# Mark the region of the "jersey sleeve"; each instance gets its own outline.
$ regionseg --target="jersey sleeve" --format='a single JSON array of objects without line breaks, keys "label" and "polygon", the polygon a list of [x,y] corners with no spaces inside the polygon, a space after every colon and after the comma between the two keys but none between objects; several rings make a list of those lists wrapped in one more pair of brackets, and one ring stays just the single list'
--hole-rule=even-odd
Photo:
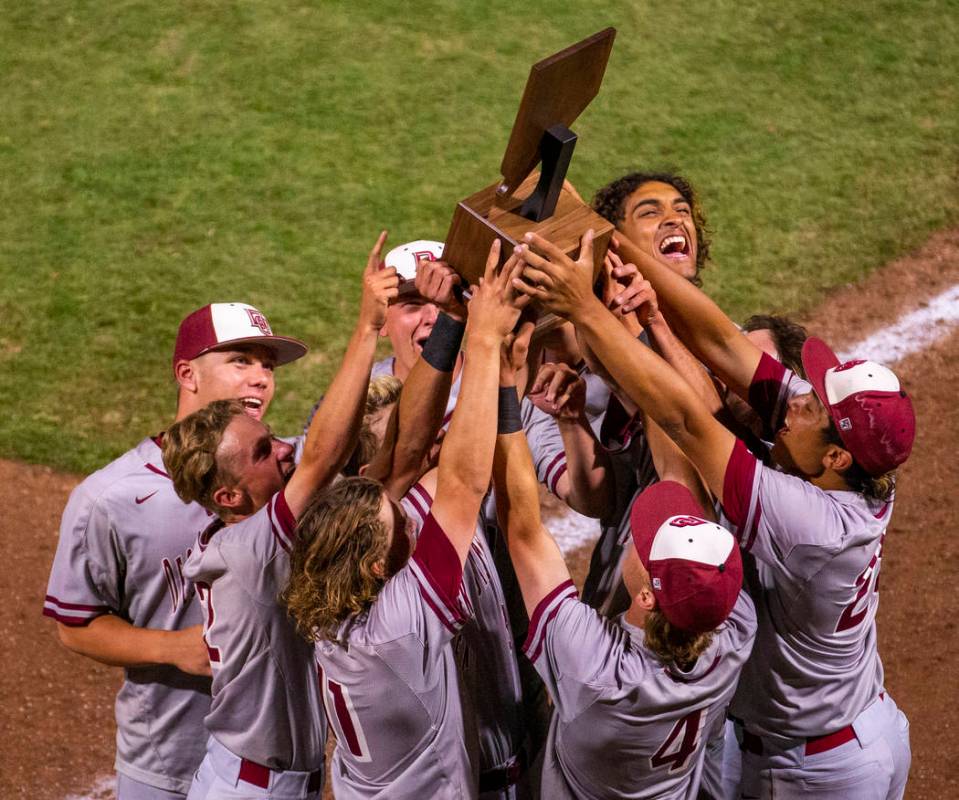
[{"label": "jersey sleeve", "polygon": [[431,513],[426,519],[420,531],[414,552],[408,566],[416,581],[422,600],[444,627],[449,631],[451,636],[457,632],[467,620],[469,615],[468,604],[462,594],[463,569],[458,553]]},{"label": "jersey sleeve", "polygon": [[558,481],[567,470],[566,454],[559,427],[555,419],[535,406],[528,398],[524,398],[521,404],[521,419],[539,481],[547,487],[551,493],[556,494]]},{"label": "jersey sleeve", "polygon": [[750,452],[742,441],[737,440],[726,468],[723,490],[723,513],[733,526],[741,547],[769,566],[787,572],[800,580],[811,577],[843,547],[844,525],[835,505],[826,493],[801,478],[784,474],[764,465]]},{"label": "jersey sleeve", "polygon": [[557,711],[564,720],[572,719],[597,699],[604,687],[602,672],[612,663],[610,658],[617,646],[611,631],[594,609],[579,601],[575,587],[570,579],[559,585],[541,600],[531,616],[527,637],[522,648],[547,687]]},{"label": "jersey sleeve", "polygon": [[122,559],[118,549],[115,528],[103,504],[90,497],[82,484],[71,495],[62,517],[57,548],[49,579],[42,613],[60,623],[71,626],[84,626],[100,615],[121,612],[119,591]]}]

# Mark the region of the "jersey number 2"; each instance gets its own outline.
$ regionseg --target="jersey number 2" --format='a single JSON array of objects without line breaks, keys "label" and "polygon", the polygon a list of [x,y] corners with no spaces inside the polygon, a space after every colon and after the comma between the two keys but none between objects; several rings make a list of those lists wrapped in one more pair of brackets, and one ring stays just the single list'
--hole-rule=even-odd
[{"label": "jersey number 2", "polygon": [[690,713],[678,720],[665,740],[650,760],[651,767],[656,769],[668,766],[670,774],[683,770],[687,765],[691,756],[695,753],[698,747],[705,708]]}]

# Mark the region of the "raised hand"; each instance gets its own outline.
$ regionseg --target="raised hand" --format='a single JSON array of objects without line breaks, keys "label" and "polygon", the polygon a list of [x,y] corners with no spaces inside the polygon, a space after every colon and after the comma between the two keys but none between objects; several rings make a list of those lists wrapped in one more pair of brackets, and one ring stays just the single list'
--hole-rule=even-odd
[{"label": "raised hand", "polygon": [[517,250],[525,265],[521,279],[517,278],[512,281],[516,290],[535,300],[546,309],[567,319],[571,318],[589,302],[595,299],[592,291],[593,277],[593,232],[590,228],[582,237],[579,257],[575,262],[552,243],[533,233],[526,234],[524,242]]},{"label": "raised hand", "polygon": [[586,397],[586,383],[577,372],[565,364],[559,363],[547,363],[542,365],[527,396],[533,405],[551,416],[563,419],[577,419],[585,409]]},{"label": "raised hand", "polygon": [[605,299],[608,308],[617,316],[624,316],[635,311],[640,324],[645,326],[654,320],[658,312],[658,306],[656,294],[651,285],[639,271],[634,263],[625,264],[616,252],[609,250],[606,256],[606,263],[611,279],[608,283]]},{"label": "raised hand", "polygon": [[386,313],[390,300],[398,296],[399,278],[394,267],[380,269],[381,260],[380,256],[387,237],[387,231],[383,229],[369,254],[367,263],[363,273],[363,284],[358,322],[359,325],[378,332],[386,322]]},{"label": "raised hand", "polygon": [[450,316],[461,321],[465,321],[467,313],[466,307],[457,294],[455,287],[462,285],[462,278],[444,261],[436,261],[420,260],[417,264],[415,283],[416,289],[421,296],[433,303]]},{"label": "raised hand", "polygon": [[515,252],[506,262],[500,270],[496,269],[500,253],[500,243],[498,239],[493,242],[488,256],[484,275],[477,286],[472,288],[473,296],[469,303],[468,336],[487,335],[502,341],[515,327],[521,311],[529,302],[529,298],[515,288],[514,283],[518,281],[523,269],[523,263]]}]

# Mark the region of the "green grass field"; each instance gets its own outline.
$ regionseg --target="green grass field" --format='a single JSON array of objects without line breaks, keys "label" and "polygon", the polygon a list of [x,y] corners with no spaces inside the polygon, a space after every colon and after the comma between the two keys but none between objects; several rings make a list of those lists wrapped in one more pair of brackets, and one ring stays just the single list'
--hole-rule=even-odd
[{"label": "green grass field", "polygon": [[390,229],[392,242],[444,236],[455,201],[494,179],[531,63],[611,23],[620,29],[602,92],[574,127],[580,137],[570,176],[585,195],[630,167],[676,165],[702,189],[714,235],[714,257],[705,285],[732,314],[808,308],[829,288],[855,279],[959,219],[959,17],[954,0],[853,3],[814,2],[594,3],[322,3],[255,0],[232,2],[0,2],[0,371],[7,410],[0,420],[0,455],[84,471],[99,465],[170,420],[176,396],[168,364],[177,322],[187,311],[212,300],[245,300],[265,310],[278,332],[307,339],[314,351],[302,363],[282,370],[271,420],[281,433],[297,430],[306,410],[328,381],[348,336],[366,252],[382,226]]}]

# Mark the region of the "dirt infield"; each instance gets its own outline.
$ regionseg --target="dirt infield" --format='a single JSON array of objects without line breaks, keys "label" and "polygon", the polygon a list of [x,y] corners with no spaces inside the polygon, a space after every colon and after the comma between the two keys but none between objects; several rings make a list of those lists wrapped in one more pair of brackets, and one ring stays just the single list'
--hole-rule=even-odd
[{"label": "dirt infield", "polygon": [[[879,627],[880,650],[886,669],[886,686],[911,720],[913,763],[907,798],[959,797],[959,780],[951,770],[951,760],[959,750],[959,727],[951,717],[953,701],[959,694],[959,640],[954,583],[959,570],[959,513],[952,496],[959,484],[954,456],[959,446],[959,410],[954,397],[959,380],[959,331],[899,363],[896,370],[914,398],[918,417],[918,436],[911,460],[902,468],[898,501],[884,552]],[[111,772],[113,756],[113,700],[120,672],[69,653],[57,643],[54,624],[40,616],[48,570],[55,549],[60,512],[76,479],[45,468],[0,461],[0,501],[7,510],[0,538],[8,562],[0,575],[0,630],[9,646],[0,678],[0,694],[5,700],[0,722],[0,797],[60,800],[72,794],[89,797],[97,779]],[[804,321],[811,330],[840,348],[852,345],[959,282],[959,230],[937,234],[920,250],[875,272],[866,283],[841,289]],[[577,568],[582,570],[584,552],[573,554]]]}]

